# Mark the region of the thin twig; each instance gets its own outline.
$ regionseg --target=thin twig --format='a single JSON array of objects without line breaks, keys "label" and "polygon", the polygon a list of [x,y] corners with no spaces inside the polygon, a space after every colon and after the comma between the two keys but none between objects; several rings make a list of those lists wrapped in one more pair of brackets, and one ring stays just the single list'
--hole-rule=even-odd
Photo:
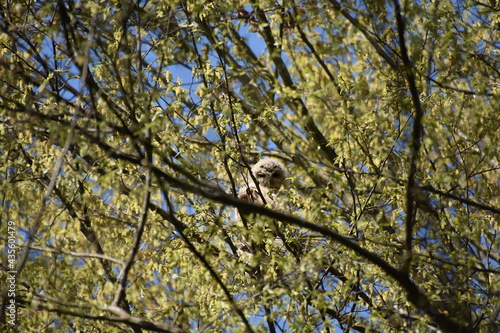
[{"label": "thin twig", "polygon": [[53,253],[70,255],[75,257],[92,258],[101,259],[117,263],[117,264],[124,265],[124,262],[115,258],[101,254],[97,253],[85,253],[70,251],[63,250],[55,248],[47,247],[43,247],[31,245],[30,248],[31,249],[47,252],[51,252]]}]

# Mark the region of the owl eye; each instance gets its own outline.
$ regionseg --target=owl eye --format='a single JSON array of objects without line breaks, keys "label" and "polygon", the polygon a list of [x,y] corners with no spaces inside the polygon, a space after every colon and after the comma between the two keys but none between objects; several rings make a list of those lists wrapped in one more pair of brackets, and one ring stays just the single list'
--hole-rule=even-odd
[{"label": "owl eye", "polygon": [[267,175],[264,173],[258,173],[257,176],[259,178],[263,178]]},{"label": "owl eye", "polygon": [[271,176],[272,178],[276,178],[279,177],[280,174],[278,172],[274,172]]}]

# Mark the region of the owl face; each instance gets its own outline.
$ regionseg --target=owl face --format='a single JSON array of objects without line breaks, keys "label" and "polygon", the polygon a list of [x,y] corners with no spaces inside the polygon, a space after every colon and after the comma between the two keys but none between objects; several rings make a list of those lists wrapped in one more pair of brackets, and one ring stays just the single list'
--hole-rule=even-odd
[{"label": "owl face", "polygon": [[258,182],[260,186],[266,187],[270,189],[278,189],[285,184],[287,176],[287,172],[285,168],[281,163],[276,160],[270,158],[266,158],[261,160],[252,168],[252,172]]}]

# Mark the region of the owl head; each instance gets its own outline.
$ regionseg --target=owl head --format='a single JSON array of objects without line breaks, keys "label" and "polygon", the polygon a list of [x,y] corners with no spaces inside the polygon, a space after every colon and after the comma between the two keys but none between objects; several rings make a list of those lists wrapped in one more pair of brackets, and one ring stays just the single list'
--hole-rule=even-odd
[{"label": "owl head", "polygon": [[270,189],[278,189],[283,186],[286,186],[287,171],[283,165],[278,161],[274,159],[270,158],[264,158],[254,165],[251,170],[260,187],[261,186]]}]

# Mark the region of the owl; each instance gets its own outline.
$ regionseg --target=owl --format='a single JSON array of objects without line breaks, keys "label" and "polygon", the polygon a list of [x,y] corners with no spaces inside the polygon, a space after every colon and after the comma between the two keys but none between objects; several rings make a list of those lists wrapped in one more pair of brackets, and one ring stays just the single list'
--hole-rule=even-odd
[{"label": "owl", "polygon": [[[264,158],[252,167],[251,171],[253,176],[250,183],[239,191],[238,196],[239,199],[253,202],[260,205],[269,204],[272,206],[280,189],[283,189],[287,187],[287,171],[283,164],[276,160],[271,158]],[[254,183],[254,178],[257,182],[258,186]]]},{"label": "owl", "polygon": [[[272,158],[263,158],[250,169],[253,177],[249,177],[249,183],[242,187],[238,193],[238,198],[247,201],[260,205],[267,205],[271,208],[286,212],[286,196],[281,192],[289,186],[287,180],[288,172],[282,163]],[[256,256],[261,261],[269,255],[263,242],[257,242],[247,239],[243,234],[238,234],[236,237],[237,252],[241,260],[254,269],[256,264],[254,255],[257,253],[265,254],[264,257]],[[275,230],[270,234],[274,240],[273,244],[276,249],[284,248],[284,238],[281,232],[277,229],[276,221],[272,221]],[[236,210],[237,221],[242,222],[246,230],[252,229],[252,225],[248,225],[241,213],[252,213],[247,211]],[[250,269],[251,275],[255,274],[254,270]]]}]

